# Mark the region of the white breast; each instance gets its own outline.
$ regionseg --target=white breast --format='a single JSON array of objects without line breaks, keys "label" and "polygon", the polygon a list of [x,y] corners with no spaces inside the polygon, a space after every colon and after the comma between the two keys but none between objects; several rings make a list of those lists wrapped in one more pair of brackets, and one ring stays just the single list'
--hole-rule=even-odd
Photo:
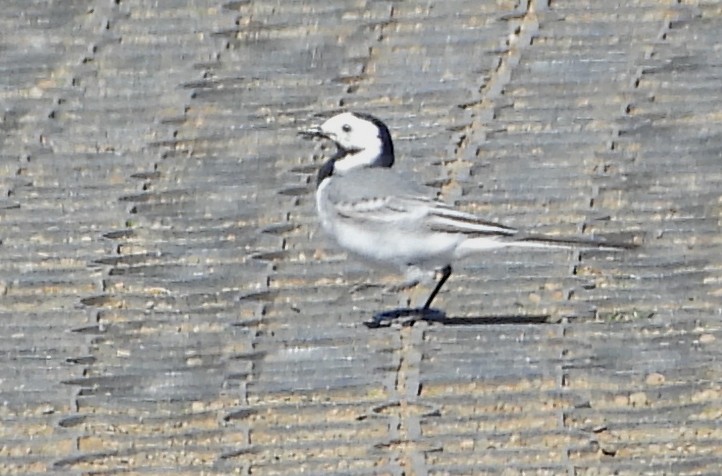
[{"label": "white breast", "polygon": [[331,177],[326,177],[317,188],[316,193],[316,203],[317,213],[324,231],[330,235],[334,235],[334,231],[331,208],[327,198],[327,189],[332,179]]}]

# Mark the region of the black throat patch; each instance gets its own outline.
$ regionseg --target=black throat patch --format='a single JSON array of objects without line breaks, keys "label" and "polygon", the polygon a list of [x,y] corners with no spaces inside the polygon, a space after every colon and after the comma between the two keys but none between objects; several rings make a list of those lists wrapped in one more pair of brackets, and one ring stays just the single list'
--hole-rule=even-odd
[{"label": "black throat patch", "polygon": [[324,163],[318,171],[316,189],[320,186],[323,180],[333,175],[334,168],[334,164],[337,158],[333,157]]}]

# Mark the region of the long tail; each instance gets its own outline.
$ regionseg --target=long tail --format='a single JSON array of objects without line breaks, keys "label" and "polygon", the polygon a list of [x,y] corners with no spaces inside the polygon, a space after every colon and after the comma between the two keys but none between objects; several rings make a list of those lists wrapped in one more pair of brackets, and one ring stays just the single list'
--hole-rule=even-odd
[{"label": "long tail", "polygon": [[633,249],[639,246],[635,243],[610,240],[604,237],[576,237],[572,238],[541,235],[515,235],[515,236],[504,239],[506,246],[548,248],[571,248],[594,249],[613,251],[619,251]]},{"label": "long tail", "polygon": [[457,254],[462,255],[475,252],[498,248],[511,247],[546,248],[550,249],[569,248],[594,249],[613,251],[626,250],[636,248],[636,244],[631,242],[615,241],[605,237],[578,237],[570,238],[530,234],[524,233],[516,229],[482,219],[472,214],[455,210],[445,204],[435,203],[433,208],[426,217],[428,227],[433,231],[445,233],[466,235],[468,238],[462,242],[457,250]]},{"label": "long tail", "polygon": [[509,236],[480,236],[466,239],[457,249],[457,256],[463,256],[493,249],[515,247],[519,248],[554,249],[579,249],[613,251],[631,250],[638,247],[636,243],[609,240],[603,237],[583,238],[571,238],[540,235],[526,235],[518,234]]}]

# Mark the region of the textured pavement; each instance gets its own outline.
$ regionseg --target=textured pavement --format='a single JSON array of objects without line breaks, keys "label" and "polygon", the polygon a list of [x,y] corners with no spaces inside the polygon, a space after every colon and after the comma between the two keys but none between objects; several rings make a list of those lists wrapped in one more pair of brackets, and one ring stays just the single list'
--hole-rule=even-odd
[{"label": "textured pavement", "polygon": [[[715,1],[422,1],[104,0],[4,0],[0,22],[0,474],[236,474],[435,475],[458,474],[551,475],[722,474],[722,189],[722,3]],[[557,235],[605,235],[638,242],[642,247],[625,253],[504,251],[460,262],[435,304],[447,311],[448,322],[368,330],[362,323],[375,312],[422,301],[429,289],[390,295],[381,289],[399,278],[348,258],[320,233],[314,213],[314,175],[330,148],[298,139],[296,132],[339,110],[368,111],[387,122],[395,139],[398,166],[459,207],[509,225]]]}]

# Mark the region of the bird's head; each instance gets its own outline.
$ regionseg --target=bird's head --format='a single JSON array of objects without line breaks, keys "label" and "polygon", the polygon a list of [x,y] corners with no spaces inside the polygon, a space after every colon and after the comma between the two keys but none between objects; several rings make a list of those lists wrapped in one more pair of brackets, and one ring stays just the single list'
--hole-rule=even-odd
[{"label": "bird's head", "polygon": [[371,115],[360,113],[344,112],[330,118],[320,125],[303,132],[301,134],[308,137],[321,137],[332,141],[338,146],[338,153],[333,159],[334,171],[341,174],[358,167],[392,167],[394,160],[394,154],[393,145],[388,128],[382,121]]}]

